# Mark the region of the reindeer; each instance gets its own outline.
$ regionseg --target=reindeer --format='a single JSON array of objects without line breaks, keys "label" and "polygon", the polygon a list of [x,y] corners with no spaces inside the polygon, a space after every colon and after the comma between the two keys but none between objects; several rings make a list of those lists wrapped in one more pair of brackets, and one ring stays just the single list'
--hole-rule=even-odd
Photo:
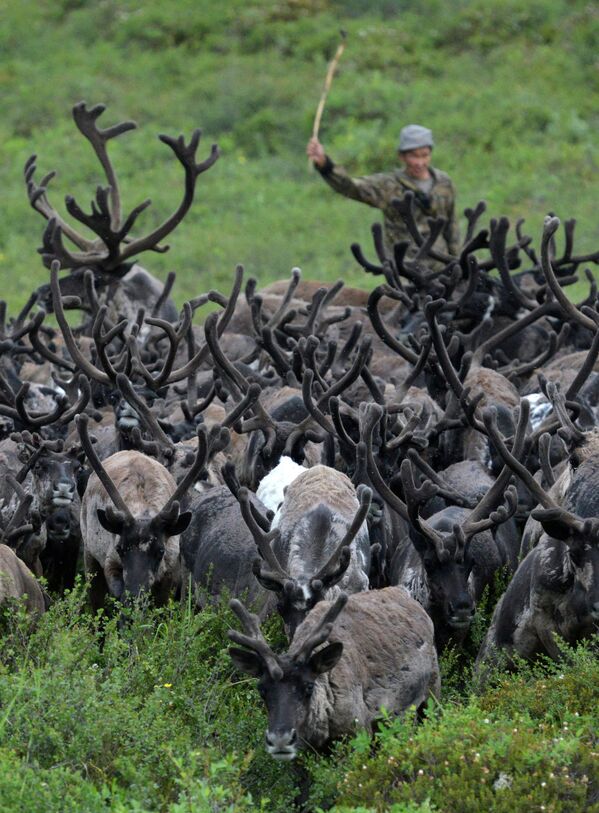
[{"label": "reindeer", "polygon": [[[85,269],[92,269],[97,285],[106,288],[111,308],[111,317],[123,312],[134,322],[138,307],[144,307],[167,319],[176,320],[175,306],[168,298],[173,279],[165,286],[132,261],[143,252],[150,250],[164,252],[169,248],[159,243],[175,229],[188,212],[193,201],[198,176],[210,168],[219,157],[218,146],[212,145],[210,155],[198,164],[195,158],[202,132],[195,129],[188,144],[183,137],[159,136],[160,140],[170,148],[183,167],[185,175],[184,194],[178,207],[166,220],[144,237],[132,238],[130,234],[139,216],[152,203],[149,199],[135,207],[127,216],[123,216],[120,191],[116,172],[108,155],[108,141],[136,128],[135,122],[127,121],[102,129],[98,127],[97,121],[105,109],[104,105],[88,107],[84,101],[73,106],[72,114],[77,128],[90,143],[106,175],[107,187],[98,187],[91,213],[85,213],[71,195],[66,197],[66,208],[71,217],[91,230],[97,236],[90,240],[60,216],[48,200],[48,185],[56,173],[51,171],[37,184],[35,178],[37,156],[32,155],[25,164],[25,180],[29,202],[48,222],[43,237],[42,258],[47,267],[56,260],[71,273],[60,281],[61,294],[80,296],[83,301],[85,292],[83,277]],[[46,310],[51,310],[55,296],[44,286],[37,291],[39,301],[45,302]],[[74,251],[65,245],[64,237],[75,247]]]},{"label": "reindeer", "polygon": [[[405,502],[386,484],[378,468],[373,449],[373,431],[383,416],[380,405],[370,404],[364,407],[362,435],[368,475],[373,487],[395,513],[409,523],[410,534],[397,544],[390,566],[390,580],[405,587],[412,596],[422,604],[434,622],[436,645],[441,651],[450,640],[463,640],[474,617],[476,602],[499,568],[506,564],[515,567],[515,551],[503,556],[489,530],[506,521],[515,511],[517,504],[515,488],[507,488],[511,473],[507,465],[471,512],[455,505],[445,508],[426,520],[420,515],[420,508],[439,492],[440,486],[426,477],[420,486],[416,486],[411,460],[403,460],[400,470]],[[523,442],[524,426],[520,425],[515,443],[518,449]],[[503,497],[507,504],[495,509]]]},{"label": "reindeer", "polygon": [[48,597],[27,566],[17,556],[11,548],[4,544],[0,544],[0,606],[4,606],[11,600],[23,600],[27,611],[34,613],[43,613],[49,606]]},{"label": "reindeer", "polygon": [[[559,636],[571,644],[594,633],[599,626],[599,511],[596,487],[596,467],[582,465],[574,472],[562,506],[543,489],[514,452],[510,452],[497,426],[496,418],[492,411],[485,410],[483,418],[492,442],[504,461],[523,482],[542,507],[533,511],[532,516],[541,523],[544,533],[537,545],[523,560],[496,608],[488,632],[477,659],[477,667],[480,673],[485,665],[498,659],[502,652],[511,666],[515,656],[530,659],[542,653],[558,660],[561,652],[554,636]],[[528,403],[522,400],[521,413],[528,414]]]},{"label": "reindeer", "polygon": [[401,588],[392,587],[379,590],[348,595],[341,592],[334,601],[321,601],[309,614],[297,630],[289,650],[283,654],[275,654],[261,634],[257,617],[249,613],[239,600],[233,600],[230,605],[242,623],[244,634],[230,629],[229,638],[238,645],[228,650],[234,664],[240,671],[259,678],[258,690],[267,708],[269,720],[265,737],[267,751],[276,760],[291,761],[304,746],[321,750],[333,740],[362,728],[371,732],[382,708],[394,715],[406,714],[410,708],[420,708],[431,695],[439,697],[440,680],[431,622],[422,607]]},{"label": "reindeer", "polygon": [[226,481],[239,500],[243,517],[254,539],[262,560],[255,560],[254,575],[263,587],[276,593],[278,610],[291,637],[310,609],[324,598],[332,598],[341,590],[356,592],[367,590],[370,564],[370,543],[365,519],[370,507],[372,491],[364,485],[355,490],[349,478],[329,467],[319,465],[304,471],[288,485],[283,501],[272,523],[251,505],[249,492],[229,476]]},{"label": "reindeer", "polygon": [[[189,585],[193,590],[193,603],[199,610],[205,605],[207,597],[219,597],[225,592],[232,596],[241,598],[263,619],[273,611],[275,602],[273,593],[262,586],[253,574],[253,566],[257,557],[254,538],[243,519],[239,502],[227,486],[216,486],[206,493],[200,495],[194,494],[192,500],[192,518],[188,528],[181,534],[180,545],[182,584],[185,596]],[[250,506],[258,515],[262,515],[265,510],[263,505],[253,495],[249,495]]]},{"label": "reindeer", "polygon": [[118,452],[102,463],[96,455],[87,430],[88,416],[82,415],[77,419],[82,445],[95,474],[90,477],[82,500],[81,517],[85,570],[92,575],[91,603],[95,610],[103,606],[107,592],[121,601],[139,596],[142,591],[151,591],[157,604],[165,603],[171,593],[180,588],[179,553],[179,536],[191,521],[191,511],[180,512],[180,501],[197,477],[205,462],[208,451],[206,432],[198,431],[198,448],[195,461],[178,486],[165,467],[154,459],[135,451]]}]

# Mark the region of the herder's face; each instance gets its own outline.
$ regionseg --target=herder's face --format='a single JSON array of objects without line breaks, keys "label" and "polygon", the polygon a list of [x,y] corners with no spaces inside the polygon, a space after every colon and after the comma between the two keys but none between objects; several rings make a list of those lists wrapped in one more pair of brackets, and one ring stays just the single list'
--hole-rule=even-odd
[{"label": "herder's face", "polygon": [[430,147],[423,147],[403,152],[398,152],[399,158],[405,166],[408,174],[412,177],[418,179],[425,179],[429,177],[428,169],[431,161],[432,151]]}]

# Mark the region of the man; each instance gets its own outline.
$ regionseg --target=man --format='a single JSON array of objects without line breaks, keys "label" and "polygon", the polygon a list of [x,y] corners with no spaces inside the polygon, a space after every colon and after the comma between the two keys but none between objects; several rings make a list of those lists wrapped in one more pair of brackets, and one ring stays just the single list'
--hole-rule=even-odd
[{"label": "man", "polygon": [[389,172],[353,178],[343,168],[332,161],[317,138],[311,138],[306,149],[308,155],[326,182],[336,191],[350,198],[383,210],[385,245],[390,251],[394,243],[407,240],[411,242],[411,238],[399,211],[393,203],[394,199],[403,197],[408,190],[414,193],[414,210],[416,222],[422,234],[427,235],[429,231],[428,218],[441,216],[447,220],[444,230],[434,244],[434,249],[457,256],[459,245],[459,234],[455,211],[455,189],[448,175],[430,165],[434,143],[431,130],[419,125],[408,125],[401,130],[398,155],[403,167]]}]

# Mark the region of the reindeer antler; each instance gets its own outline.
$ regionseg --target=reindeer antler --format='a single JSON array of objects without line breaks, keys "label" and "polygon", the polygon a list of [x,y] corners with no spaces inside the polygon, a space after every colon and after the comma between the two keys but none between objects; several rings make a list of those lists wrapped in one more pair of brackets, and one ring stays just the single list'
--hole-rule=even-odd
[{"label": "reindeer antler", "polygon": [[332,631],[333,625],[347,603],[348,599],[347,594],[342,592],[330,606],[318,623],[302,643],[299,645],[292,643],[289,653],[293,661],[297,663],[306,663],[310,657],[314,649],[328,639]]},{"label": "reindeer antler", "polygon": [[248,611],[246,607],[237,599],[232,599],[229,604],[232,611],[237,615],[243,626],[245,634],[241,633],[236,630],[228,630],[229,639],[240,645],[256,652],[263,660],[272,679],[279,680],[283,677],[283,671],[279,663],[278,658],[264,638],[261,631],[258,617]]},{"label": "reindeer antler", "polygon": [[311,582],[313,589],[317,587],[316,582],[325,583],[336,583],[347,569],[350,559],[350,545],[362,526],[369,511],[372,499],[372,489],[362,484],[357,487],[357,494],[360,504],[351,523],[343,537],[327,561],[316,575],[312,576]]}]

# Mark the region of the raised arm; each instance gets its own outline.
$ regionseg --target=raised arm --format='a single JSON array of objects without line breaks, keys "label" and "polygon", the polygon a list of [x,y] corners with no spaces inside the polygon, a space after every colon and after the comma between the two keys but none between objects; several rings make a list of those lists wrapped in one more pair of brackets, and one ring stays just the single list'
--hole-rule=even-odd
[{"label": "raised arm", "polygon": [[387,201],[379,184],[375,182],[376,176],[351,177],[343,167],[334,163],[331,158],[327,155],[323,146],[318,139],[313,137],[308,143],[306,152],[325,181],[337,192],[351,199],[359,201],[376,208],[383,208]]}]

